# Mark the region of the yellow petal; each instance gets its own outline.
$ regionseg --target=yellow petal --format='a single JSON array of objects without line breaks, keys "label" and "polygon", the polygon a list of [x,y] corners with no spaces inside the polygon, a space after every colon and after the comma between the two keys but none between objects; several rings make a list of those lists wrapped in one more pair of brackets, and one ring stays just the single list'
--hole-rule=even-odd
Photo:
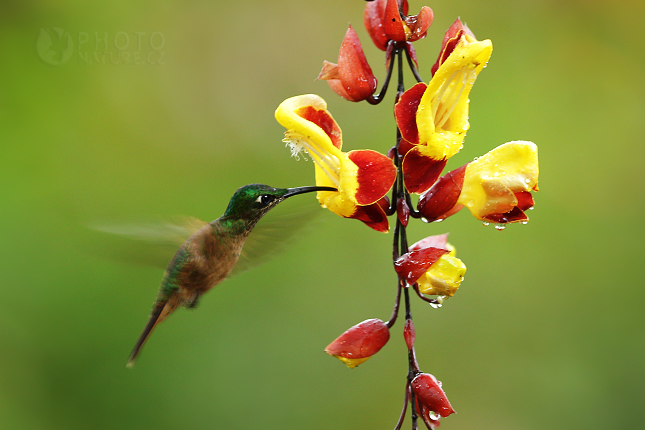
[{"label": "yellow petal", "polygon": [[324,151],[336,155],[340,150],[334,146],[329,135],[319,126],[313,122],[306,119],[299,115],[298,111],[303,108],[311,107],[317,110],[324,111],[331,117],[327,109],[327,105],[324,99],[317,95],[313,94],[308,94],[304,95],[288,98],[280,104],[275,113],[276,120],[289,131],[298,133],[304,139],[313,143]]},{"label": "yellow petal", "polygon": [[445,296],[450,297],[454,295],[463,279],[466,269],[464,263],[459,259],[454,256],[454,251],[449,254],[444,254],[433,264],[428,271],[417,280],[419,286],[419,290],[422,294]]},{"label": "yellow petal", "polygon": [[482,219],[487,215],[501,213],[506,213],[513,209],[518,202],[514,194],[521,191],[537,190],[538,175],[539,175],[537,147],[533,142],[517,141],[501,145],[467,165],[462,191],[457,203],[466,206],[477,219]]},{"label": "yellow petal", "polygon": [[366,361],[371,357],[366,357],[358,359],[352,359],[344,357],[338,356],[333,356],[340,360],[347,365],[348,368],[354,368]]},{"label": "yellow petal", "polygon": [[351,184],[347,184],[346,176],[351,176],[352,164],[355,172],[356,167],[349,159],[347,162],[342,164],[345,168],[340,177],[340,185],[333,183],[327,175],[322,170],[318,165],[315,165],[316,186],[327,186],[338,187],[339,192],[327,191],[318,191],[317,197],[321,206],[330,210],[340,216],[345,217],[351,217],[356,210],[355,187],[353,193]]},{"label": "yellow petal", "polygon": [[442,159],[451,157],[461,149],[464,137],[469,127],[468,118],[468,102],[469,94],[478,75],[488,61],[492,52],[492,44],[490,40],[479,41],[463,36],[451,54],[436,72],[423,95],[418,109],[416,119],[420,142],[425,142],[427,146],[426,155],[436,159]]}]

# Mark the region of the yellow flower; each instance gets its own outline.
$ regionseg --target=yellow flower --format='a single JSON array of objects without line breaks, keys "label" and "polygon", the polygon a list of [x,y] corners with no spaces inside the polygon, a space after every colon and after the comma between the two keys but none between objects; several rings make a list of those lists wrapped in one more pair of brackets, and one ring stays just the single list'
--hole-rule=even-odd
[{"label": "yellow flower", "polygon": [[469,128],[468,117],[469,94],[478,75],[488,61],[492,52],[492,44],[491,40],[477,41],[469,34],[462,32],[452,51],[442,63],[427,86],[422,83],[417,84],[403,94],[395,107],[395,115],[403,140],[398,151],[405,156],[403,163],[404,179],[406,187],[410,192],[421,193],[425,191],[436,181],[445,165],[446,160],[456,154],[461,149],[466,132]]},{"label": "yellow flower", "polygon": [[388,232],[389,226],[384,208],[387,204],[383,198],[392,186],[396,177],[396,168],[388,157],[375,151],[369,150],[350,151],[346,153],[342,151],[342,132],[329,112],[325,101],[317,95],[310,94],[290,98],[281,103],[275,114],[277,121],[287,129],[284,140],[291,148],[292,155],[296,156],[303,150],[314,160],[316,185],[337,187],[338,192],[319,191],[317,195],[319,202],[322,206],[343,217],[359,219],[377,231]]},{"label": "yellow flower", "polygon": [[534,203],[530,191],[538,191],[538,162],[537,147],[533,142],[515,141],[501,145],[467,165],[462,190],[457,203],[468,208],[477,219],[490,222],[501,223],[507,223],[529,220],[524,211],[532,207]]}]

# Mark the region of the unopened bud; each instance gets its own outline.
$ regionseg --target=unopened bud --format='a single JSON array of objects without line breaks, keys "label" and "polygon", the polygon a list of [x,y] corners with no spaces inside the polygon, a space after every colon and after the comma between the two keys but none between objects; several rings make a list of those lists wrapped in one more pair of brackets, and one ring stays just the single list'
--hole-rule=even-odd
[{"label": "unopened bud", "polygon": [[441,384],[433,375],[425,373],[421,373],[412,380],[411,385],[413,391],[419,404],[424,408],[444,418],[455,412],[450,403],[445,393],[441,387]]},{"label": "unopened bud", "polygon": [[386,324],[379,319],[370,319],[353,326],[326,347],[325,352],[341,360],[350,368],[354,368],[368,359],[375,354],[386,344],[390,337],[389,330]]}]

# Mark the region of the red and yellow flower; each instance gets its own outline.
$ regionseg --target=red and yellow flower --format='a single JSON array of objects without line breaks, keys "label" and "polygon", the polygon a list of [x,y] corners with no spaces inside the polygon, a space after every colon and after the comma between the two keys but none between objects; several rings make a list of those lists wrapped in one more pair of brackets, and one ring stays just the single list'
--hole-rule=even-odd
[{"label": "red and yellow flower", "polygon": [[395,269],[400,277],[406,280],[408,285],[418,284],[419,291],[424,294],[440,296],[440,300],[444,297],[450,297],[454,295],[462,282],[466,269],[464,263],[459,259],[455,257],[455,248],[447,242],[447,234],[427,237],[410,246],[408,252],[404,254],[395,261]]},{"label": "red and yellow flower", "polygon": [[275,114],[277,121],[287,129],[284,140],[290,146],[293,156],[303,151],[311,156],[315,164],[316,185],[336,187],[338,191],[319,191],[317,195],[319,202],[322,206],[343,217],[358,219],[377,231],[386,232],[390,229],[385,210],[389,206],[385,196],[392,186],[396,177],[396,167],[388,157],[373,150],[358,150],[347,152],[342,151],[342,135],[341,130],[327,109],[326,101],[316,95],[310,94],[290,98],[281,103]]},{"label": "red and yellow flower", "polygon": [[524,211],[533,207],[534,203],[531,191],[537,191],[539,173],[537,147],[533,142],[515,141],[499,146],[478,159],[443,176],[425,193],[419,198],[418,211],[429,221],[446,218],[466,206],[478,220],[500,224],[529,221]]},{"label": "red and yellow flower", "polygon": [[537,191],[539,170],[538,163],[537,147],[533,142],[516,141],[504,144],[494,149],[466,166],[462,188],[457,204],[465,206],[479,220],[503,224],[507,223],[528,221],[528,216],[523,212],[535,205],[530,191]]},{"label": "red and yellow flower", "polygon": [[446,42],[440,58],[440,65],[430,82],[417,84],[404,93],[395,106],[396,121],[403,139],[399,145],[399,153],[404,156],[403,164],[404,182],[409,192],[423,193],[438,179],[448,159],[454,155],[461,149],[466,132],[469,128],[468,115],[469,94],[478,75],[488,61],[492,52],[492,44],[490,40],[478,41],[473,37],[471,32],[459,31],[457,42]]}]

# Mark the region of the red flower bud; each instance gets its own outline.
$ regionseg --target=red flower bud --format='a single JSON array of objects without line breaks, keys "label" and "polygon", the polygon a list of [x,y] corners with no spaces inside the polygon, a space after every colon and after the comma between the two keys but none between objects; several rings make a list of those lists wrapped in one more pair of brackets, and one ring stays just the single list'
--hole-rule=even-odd
[{"label": "red flower bud", "polygon": [[407,0],[375,0],[367,3],[364,12],[364,24],[374,43],[380,50],[386,50],[389,40],[400,42],[406,41],[411,42],[418,40],[425,37],[429,27],[432,23],[434,16],[432,9],[426,6],[422,8],[418,15],[408,16],[408,4]]},{"label": "red flower bud", "polygon": [[326,80],[332,90],[342,97],[350,101],[361,101],[366,99],[372,95],[375,91],[377,86],[377,81],[367,61],[357,35],[350,25],[341,46],[339,54],[338,65],[325,61],[322,69],[317,79],[322,80]]},{"label": "red flower bud", "polygon": [[411,383],[411,387],[415,395],[419,405],[423,408],[434,412],[444,418],[455,412],[450,403],[445,393],[441,387],[441,383],[432,375],[425,373],[421,373],[414,378]]},{"label": "red flower bud", "polygon": [[415,330],[413,322],[411,319],[406,319],[406,320],[403,333],[404,333],[404,338],[409,351],[414,347],[415,337]]},{"label": "red flower bud", "polygon": [[326,347],[325,352],[338,358],[351,368],[355,367],[362,363],[378,352],[387,342],[390,336],[388,326],[379,319],[370,319],[353,326]]}]

